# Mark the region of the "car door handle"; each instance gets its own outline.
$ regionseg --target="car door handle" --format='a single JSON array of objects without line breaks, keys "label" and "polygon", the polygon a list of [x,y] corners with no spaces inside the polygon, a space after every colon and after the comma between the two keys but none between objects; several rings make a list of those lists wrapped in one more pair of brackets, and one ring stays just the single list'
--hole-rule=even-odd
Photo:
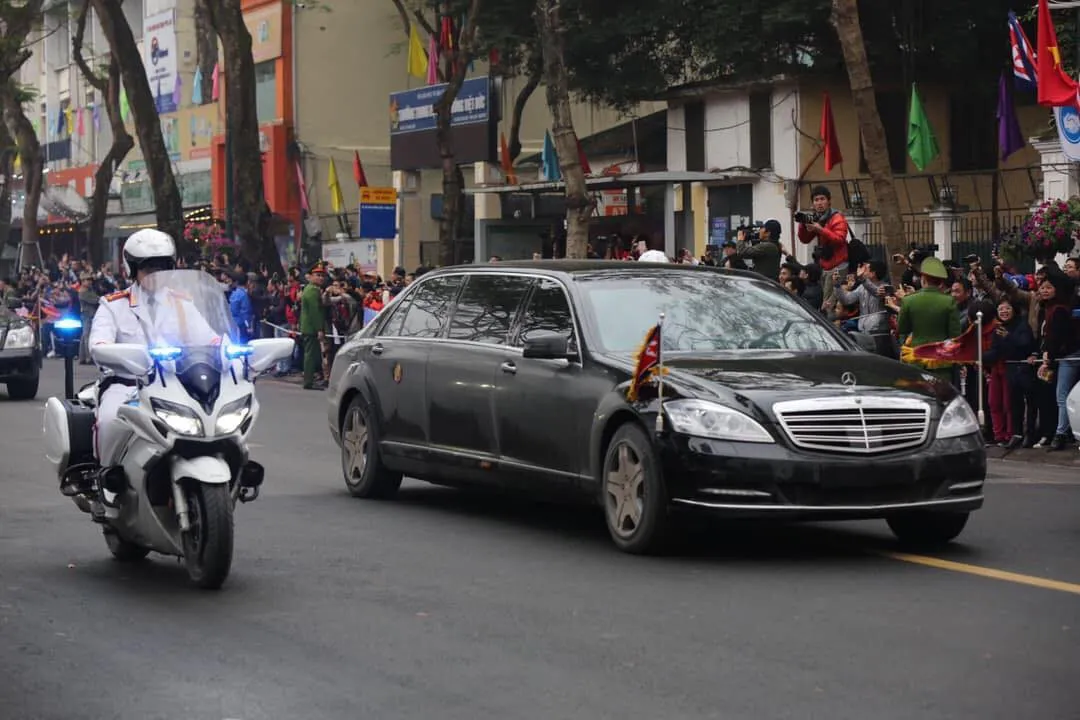
[{"label": "car door handle", "polygon": [[501,364],[501,370],[505,373],[512,374],[516,374],[517,370],[516,365],[510,361],[506,361]]},{"label": "car door handle", "polygon": [[376,344],[371,347],[371,353],[377,356],[382,355],[384,351],[384,346],[381,344]]}]

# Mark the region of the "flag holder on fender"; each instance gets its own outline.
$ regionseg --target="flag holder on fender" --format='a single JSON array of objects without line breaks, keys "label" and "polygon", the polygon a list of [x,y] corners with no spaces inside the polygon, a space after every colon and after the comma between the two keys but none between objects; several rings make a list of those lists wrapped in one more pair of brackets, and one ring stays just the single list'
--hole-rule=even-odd
[{"label": "flag holder on fender", "polygon": [[663,334],[662,329],[665,317],[664,312],[659,315],[658,327],[660,330],[660,339],[657,344],[657,363],[658,393],[657,414],[655,424],[655,431],[658,435],[662,433],[664,429],[663,412],[663,379],[664,373],[662,343]]}]

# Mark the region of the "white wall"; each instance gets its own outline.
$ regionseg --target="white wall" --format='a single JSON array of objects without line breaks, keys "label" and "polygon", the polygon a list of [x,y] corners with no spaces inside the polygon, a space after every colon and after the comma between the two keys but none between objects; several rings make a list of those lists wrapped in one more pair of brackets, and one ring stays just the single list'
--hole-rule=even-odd
[{"label": "white wall", "polygon": [[683,107],[678,106],[667,109],[667,170],[681,172],[687,170],[685,135],[685,112]]},{"label": "white wall", "polygon": [[706,170],[722,170],[750,165],[749,101],[746,94],[733,94],[713,95],[705,100],[705,130]]}]

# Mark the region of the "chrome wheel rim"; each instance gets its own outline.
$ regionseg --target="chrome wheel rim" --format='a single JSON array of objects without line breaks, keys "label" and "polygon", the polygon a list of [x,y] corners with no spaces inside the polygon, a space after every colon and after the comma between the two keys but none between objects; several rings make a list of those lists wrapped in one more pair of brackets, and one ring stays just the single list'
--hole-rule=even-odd
[{"label": "chrome wheel rim", "polygon": [[359,483],[363,477],[367,462],[368,444],[369,434],[365,419],[359,408],[353,408],[349,414],[343,434],[342,443],[342,453],[343,468],[346,480],[351,486]]},{"label": "chrome wheel rim", "polygon": [[645,484],[645,466],[642,458],[629,443],[621,443],[612,454],[606,474],[606,510],[609,525],[617,536],[624,539],[632,537],[638,530],[643,518],[646,499]]}]

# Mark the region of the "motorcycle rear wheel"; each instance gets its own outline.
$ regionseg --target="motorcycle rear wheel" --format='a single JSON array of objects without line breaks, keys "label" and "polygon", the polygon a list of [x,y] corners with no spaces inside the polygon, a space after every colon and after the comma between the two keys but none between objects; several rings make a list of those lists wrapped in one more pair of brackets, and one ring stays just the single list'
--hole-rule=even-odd
[{"label": "motorcycle rear wheel", "polygon": [[183,535],[184,563],[190,579],[197,587],[204,589],[219,589],[229,575],[233,551],[233,506],[227,485],[208,485],[191,481],[186,491],[191,529]]}]

